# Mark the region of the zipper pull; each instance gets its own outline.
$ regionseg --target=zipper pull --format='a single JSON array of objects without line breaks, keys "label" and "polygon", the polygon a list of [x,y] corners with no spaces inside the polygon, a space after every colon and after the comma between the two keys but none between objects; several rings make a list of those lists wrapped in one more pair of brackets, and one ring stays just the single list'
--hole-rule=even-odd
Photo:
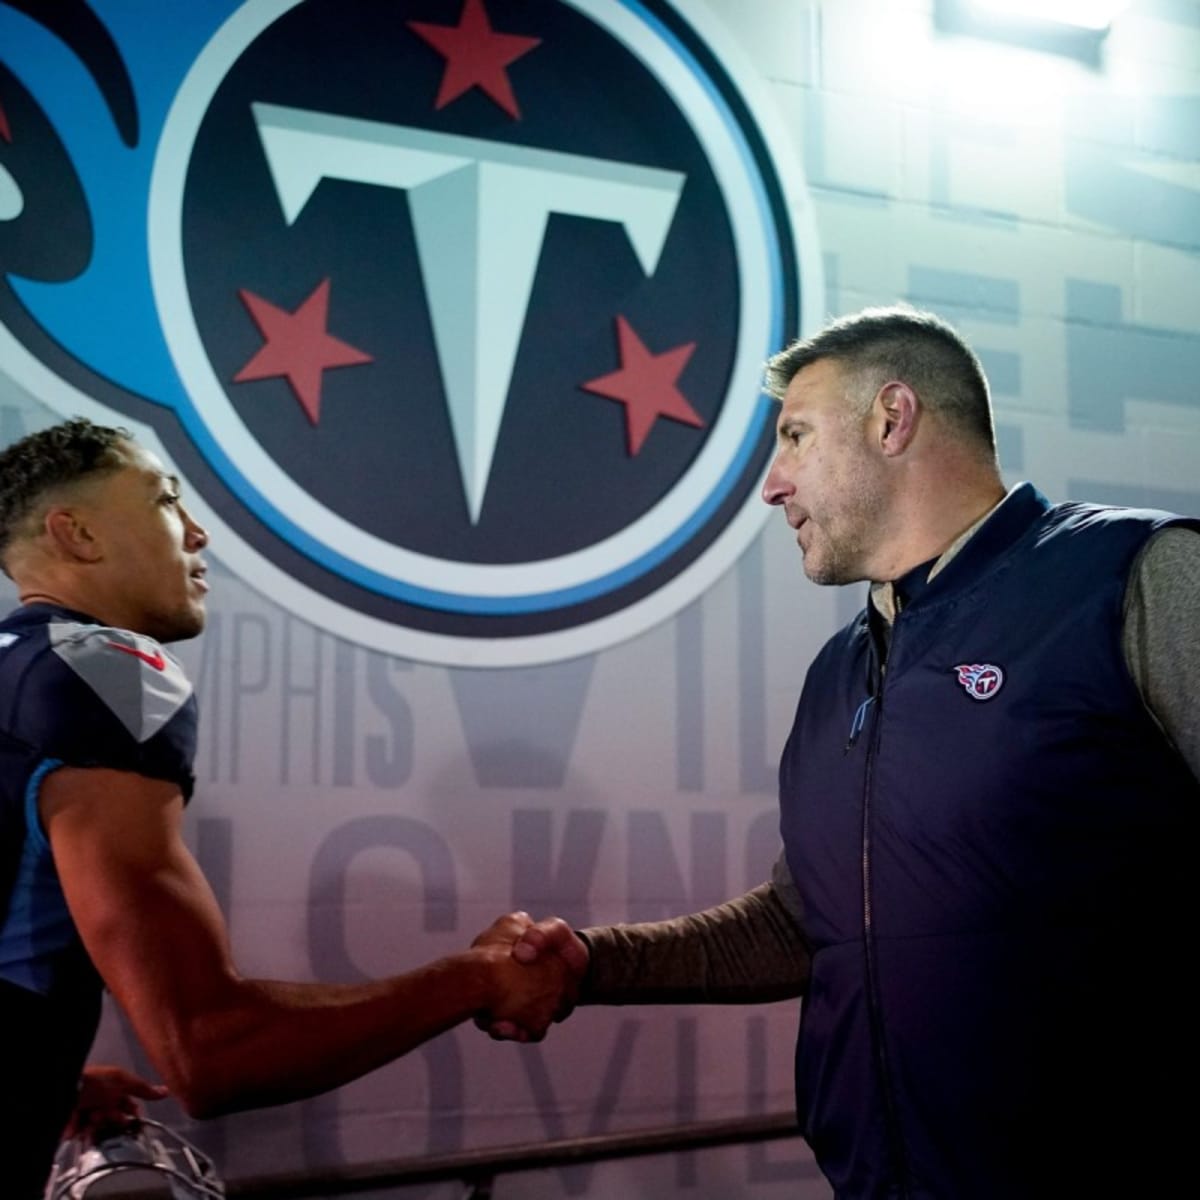
[{"label": "zipper pull", "polygon": [[875,699],[875,695],[869,695],[858,707],[855,713],[849,733],[849,738],[844,749],[844,754],[849,752],[857,741],[865,725],[868,709]]}]

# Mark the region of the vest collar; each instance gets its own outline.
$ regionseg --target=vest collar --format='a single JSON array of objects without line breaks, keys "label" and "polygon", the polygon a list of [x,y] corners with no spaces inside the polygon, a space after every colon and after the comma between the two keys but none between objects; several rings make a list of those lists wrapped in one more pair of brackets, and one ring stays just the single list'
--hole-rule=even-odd
[{"label": "vest collar", "polygon": [[[958,536],[930,567],[924,586],[907,589],[911,594],[905,606],[916,602],[932,591],[932,599],[945,595],[947,590],[973,578],[979,569],[994,560],[1015,544],[1050,507],[1049,501],[1028,481],[1014,486],[996,506]],[[897,610],[895,582],[871,584],[870,597],[872,605],[888,624],[894,621]],[[941,576],[945,576],[936,588],[929,587]]]}]

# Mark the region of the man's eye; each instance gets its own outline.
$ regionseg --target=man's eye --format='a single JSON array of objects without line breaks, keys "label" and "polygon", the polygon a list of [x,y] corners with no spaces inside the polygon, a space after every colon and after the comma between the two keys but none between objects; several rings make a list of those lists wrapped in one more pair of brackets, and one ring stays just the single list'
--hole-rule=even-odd
[{"label": "man's eye", "polygon": [[179,502],[181,496],[177,493],[165,493],[160,499],[160,503],[167,505],[173,505]]}]

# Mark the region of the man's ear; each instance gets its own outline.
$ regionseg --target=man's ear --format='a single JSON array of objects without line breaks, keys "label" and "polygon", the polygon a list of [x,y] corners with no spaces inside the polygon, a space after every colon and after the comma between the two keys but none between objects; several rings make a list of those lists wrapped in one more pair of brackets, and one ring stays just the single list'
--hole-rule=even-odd
[{"label": "man's ear", "polygon": [[58,554],[67,559],[79,562],[97,562],[102,556],[102,548],[83,511],[74,507],[57,505],[49,508],[44,516],[44,530]]},{"label": "man's ear", "polygon": [[889,381],[882,386],[876,396],[875,403],[879,418],[879,445],[885,457],[895,457],[903,452],[912,444],[921,412],[920,401],[912,388],[902,381]]}]

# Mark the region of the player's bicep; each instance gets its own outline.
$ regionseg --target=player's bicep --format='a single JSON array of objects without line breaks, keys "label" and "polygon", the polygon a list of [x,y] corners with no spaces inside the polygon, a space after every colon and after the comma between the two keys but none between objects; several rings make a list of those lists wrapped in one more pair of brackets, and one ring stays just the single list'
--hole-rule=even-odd
[{"label": "player's bicep", "polygon": [[219,991],[233,977],[224,923],[211,891],[181,836],[183,800],[176,784],[112,769],[61,767],[43,781],[39,809],[68,908],[92,961],[153,1056],[155,1042],[178,1037],[191,1016],[220,1003]]}]

